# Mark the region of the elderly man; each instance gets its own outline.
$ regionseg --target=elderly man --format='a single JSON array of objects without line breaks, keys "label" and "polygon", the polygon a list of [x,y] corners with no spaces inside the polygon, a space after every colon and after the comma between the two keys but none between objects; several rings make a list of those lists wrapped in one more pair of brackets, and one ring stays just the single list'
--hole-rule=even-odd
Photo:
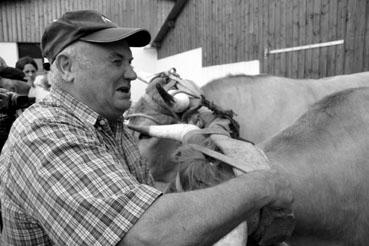
[{"label": "elderly man", "polygon": [[150,42],[150,35],[146,30],[119,27],[96,11],[76,11],[67,13],[47,27],[42,38],[42,53],[51,63],[50,79],[53,86],[50,94],[45,100],[30,107],[15,122],[0,160],[1,193],[4,227],[2,236],[5,245],[20,245],[24,244],[45,245],[211,245],[257,210],[266,205],[281,207],[291,202],[291,192],[288,185],[277,173],[269,171],[257,171],[246,174],[220,185],[203,190],[173,194],[163,194],[153,187],[153,181],[145,162],[140,156],[135,140],[126,130],[121,116],[130,106],[130,82],[137,78],[131,64],[133,58],[129,47],[144,46]]}]

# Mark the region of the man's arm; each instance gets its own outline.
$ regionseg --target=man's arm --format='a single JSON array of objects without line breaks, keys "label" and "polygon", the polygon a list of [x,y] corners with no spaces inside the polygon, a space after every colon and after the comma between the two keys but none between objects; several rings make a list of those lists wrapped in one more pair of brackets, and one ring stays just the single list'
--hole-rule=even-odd
[{"label": "man's arm", "polygon": [[128,232],[119,245],[174,245],[178,246],[183,245],[212,245],[243,221],[247,219],[250,215],[266,205],[288,206],[292,200],[292,195],[287,182],[274,171],[255,171],[238,177],[219,185],[206,189],[188,192],[163,195],[147,210],[133,227]]}]

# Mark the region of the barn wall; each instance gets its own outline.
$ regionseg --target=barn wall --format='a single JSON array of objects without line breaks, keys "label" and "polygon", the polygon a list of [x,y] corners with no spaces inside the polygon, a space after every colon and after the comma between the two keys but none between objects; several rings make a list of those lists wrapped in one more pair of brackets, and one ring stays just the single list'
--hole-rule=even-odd
[{"label": "barn wall", "polygon": [[[301,78],[314,78],[369,70],[369,0],[229,0],[225,1],[221,0],[203,1],[189,0],[176,22],[175,28],[171,30],[163,41],[158,51],[159,59],[199,47],[203,48],[203,66],[207,66],[259,59],[261,66],[261,72],[277,75]],[[271,50],[322,43],[341,39],[345,43],[326,47],[301,50],[297,51],[265,55]]]},{"label": "barn wall", "polygon": [[99,11],[118,24],[125,26],[138,26],[147,28],[154,36],[167,15],[174,3],[173,1],[163,0],[84,0],[0,0],[0,42],[26,42],[31,43],[40,41],[45,26],[53,20],[59,17],[66,11],[85,9],[94,9]]}]

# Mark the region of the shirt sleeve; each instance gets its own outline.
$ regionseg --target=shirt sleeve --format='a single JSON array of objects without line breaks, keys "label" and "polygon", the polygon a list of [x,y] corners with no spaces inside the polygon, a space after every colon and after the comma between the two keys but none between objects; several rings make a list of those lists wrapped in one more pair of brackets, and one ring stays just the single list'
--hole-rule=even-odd
[{"label": "shirt sleeve", "polygon": [[46,122],[41,124],[33,125],[32,130],[22,136],[23,140],[17,152],[13,176],[19,191],[18,199],[25,207],[26,211],[38,221],[55,244],[78,245],[116,245],[162,192],[146,184],[140,184],[124,166],[121,159],[110,153],[106,147],[98,142],[94,132],[80,126],[63,123]]}]

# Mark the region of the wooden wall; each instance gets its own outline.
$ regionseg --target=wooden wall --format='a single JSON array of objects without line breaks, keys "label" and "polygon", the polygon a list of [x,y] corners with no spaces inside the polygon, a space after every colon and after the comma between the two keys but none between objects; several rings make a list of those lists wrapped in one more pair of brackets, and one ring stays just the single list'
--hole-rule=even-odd
[{"label": "wooden wall", "polygon": [[[41,37],[45,26],[53,20],[61,16],[64,12],[73,10],[90,9],[98,10],[116,23],[123,26],[136,26],[143,27],[149,30],[154,36],[170,10],[171,6],[174,4],[173,1],[163,0],[0,0],[0,42],[40,42]],[[161,11],[158,13],[158,8]]]},{"label": "wooden wall", "polygon": [[[351,73],[369,70],[369,0],[189,0],[178,17],[175,26],[167,35],[158,50],[159,59],[199,47],[203,47],[203,65],[207,66],[259,59],[261,63],[261,72],[291,77],[323,77],[338,74]],[[154,37],[171,9],[175,1],[171,0],[0,0],[0,42],[19,42],[30,43],[39,42],[44,28],[50,21],[60,16],[63,12],[81,9],[95,9],[101,12],[120,25],[129,26],[140,26],[148,29]],[[266,50],[271,50],[326,42],[335,40],[344,40],[344,44],[322,48],[304,50],[285,53],[264,55]]]},{"label": "wooden wall", "polygon": [[[209,0],[205,1],[189,0],[176,22],[175,28],[171,30],[163,41],[159,50],[159,57],[162,58],[199,47],[203,47],[203,66],[207,66],[258,59],[261,63],[261,72],[289,77],[308,78],[326,77],[332,75],[365,71],[369,71],[369,0],[226,0]],[[276,54],[265,55],[266,48],[270,50],[327,42],[336,40],[344,40],[344,44],[334,46]]]}]

